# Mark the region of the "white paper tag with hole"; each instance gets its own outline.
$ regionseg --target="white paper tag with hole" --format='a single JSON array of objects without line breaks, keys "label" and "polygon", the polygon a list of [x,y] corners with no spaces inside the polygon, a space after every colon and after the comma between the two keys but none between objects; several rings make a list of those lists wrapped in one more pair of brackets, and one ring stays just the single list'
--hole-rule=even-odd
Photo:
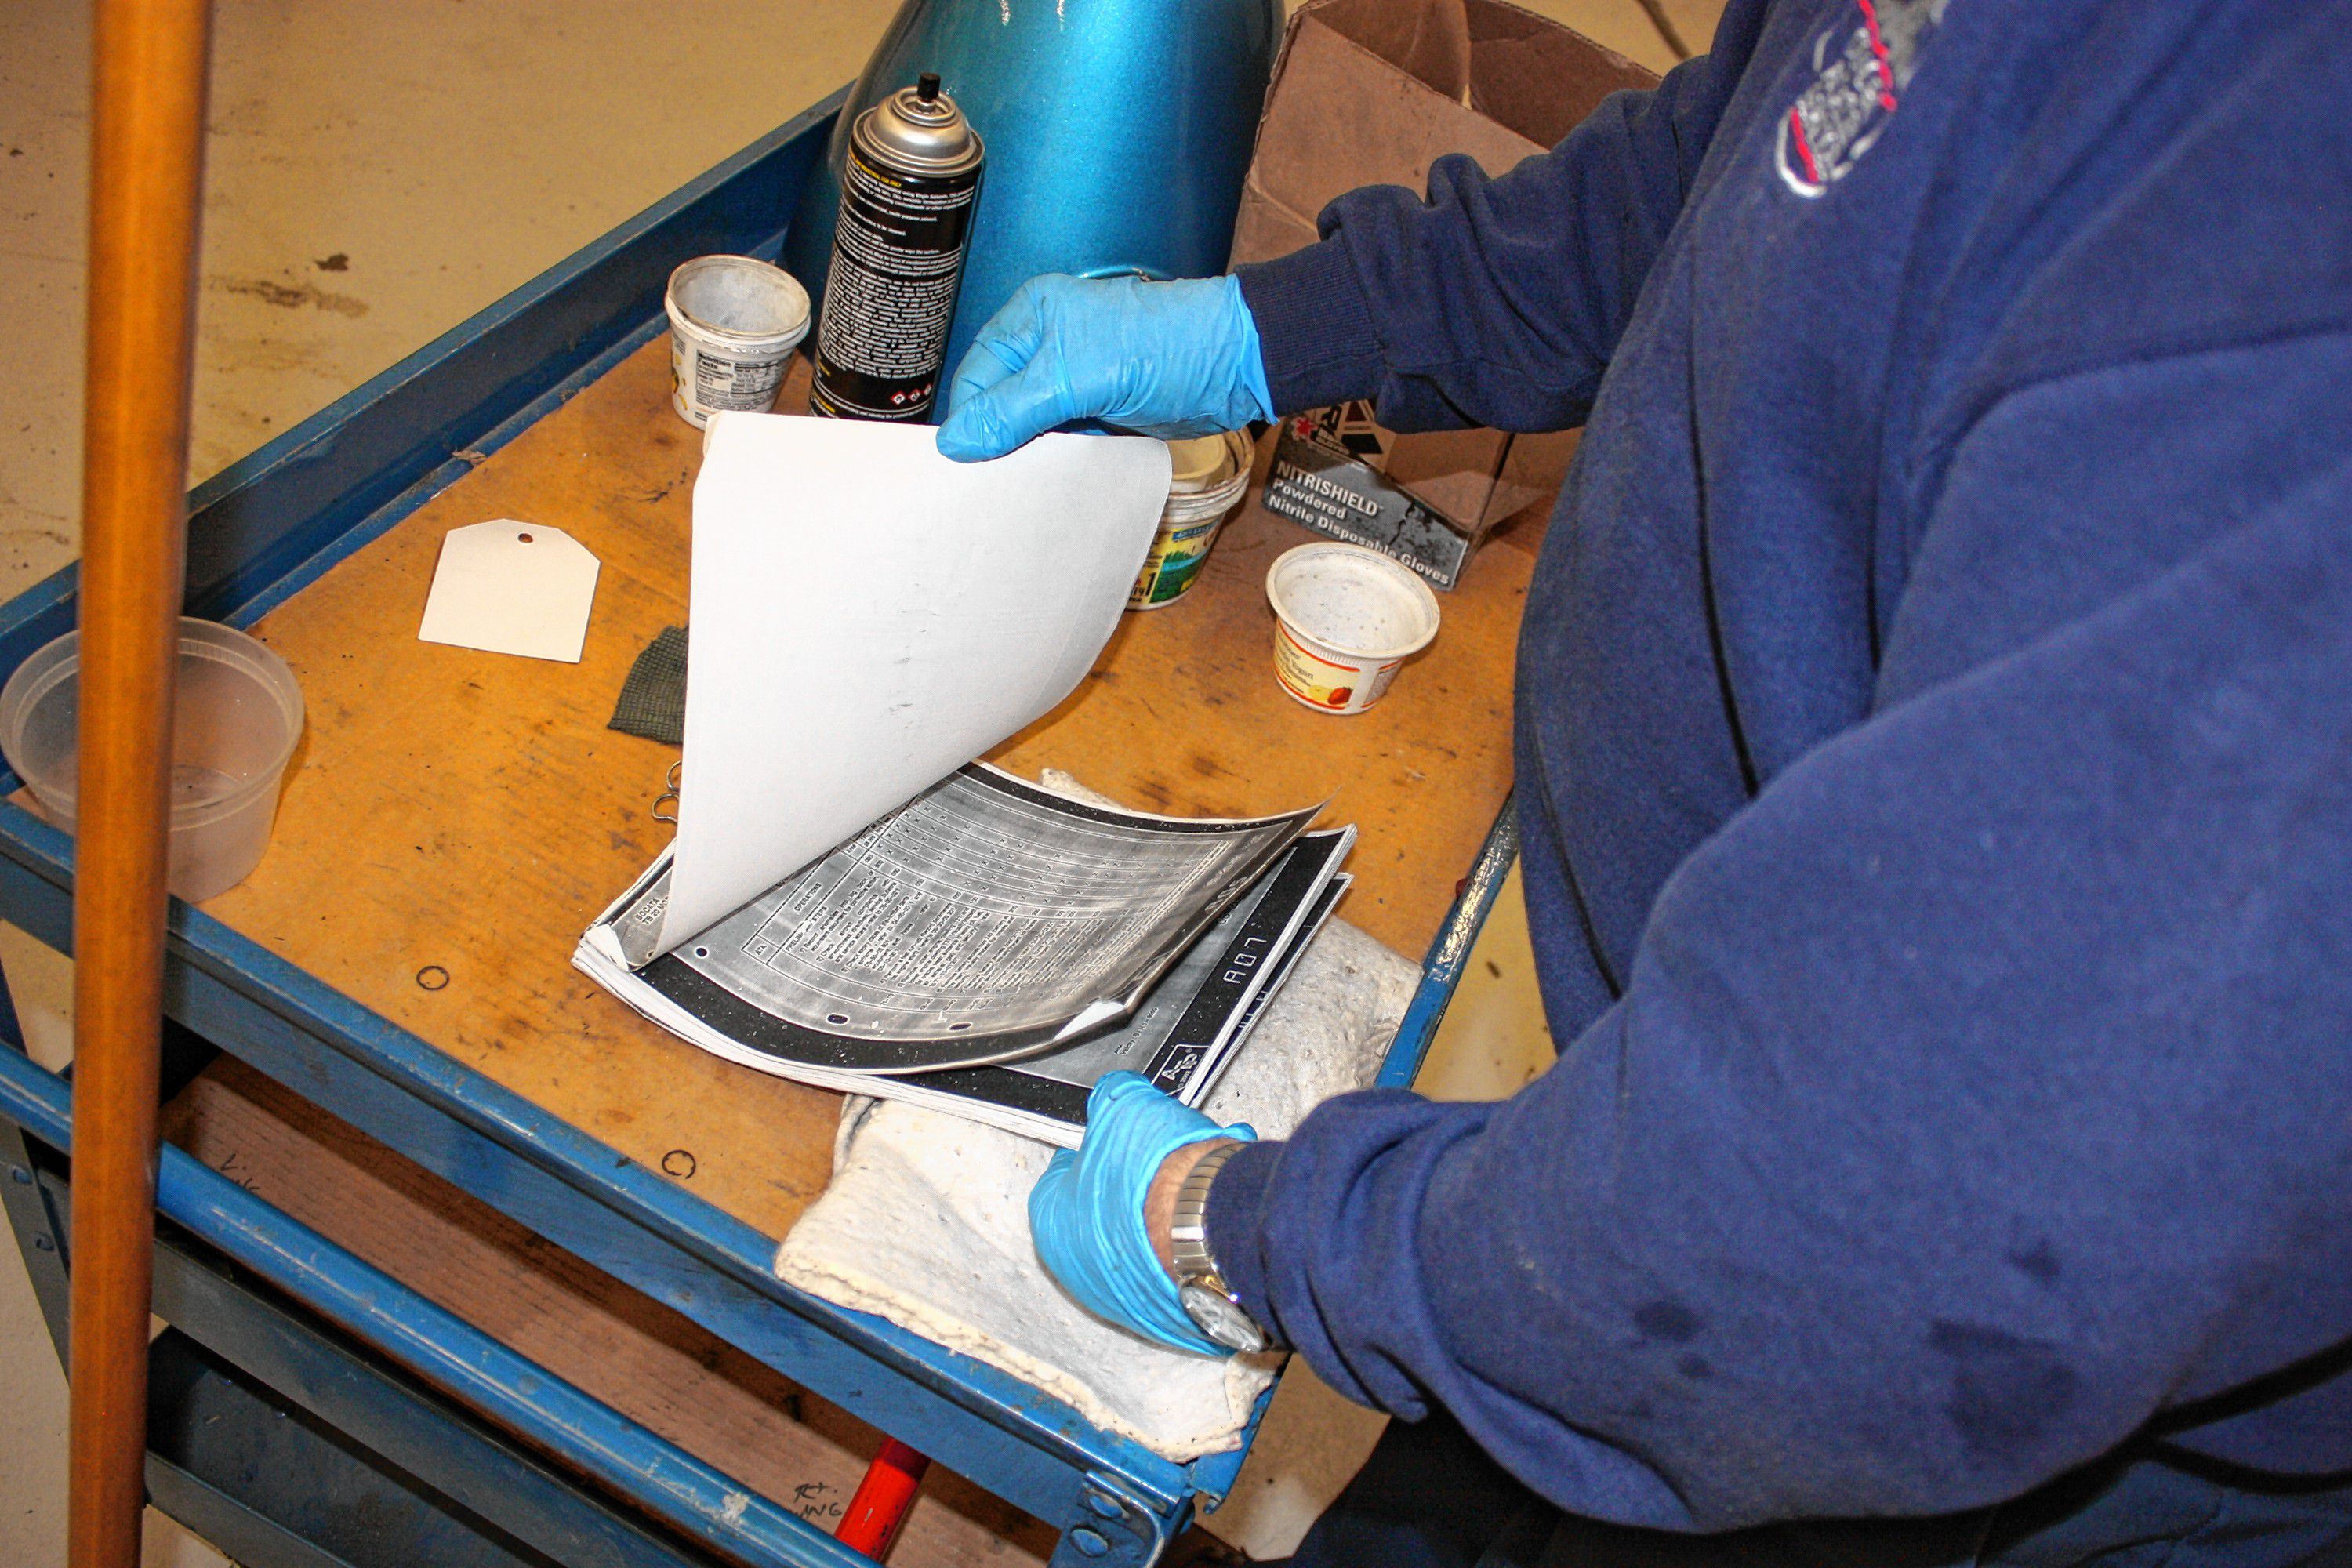
[{"label": "white paper tag with hole", "polygon": [[600,568],[599,559],[561,530],[504,518],[451,530],[445,538],[418,636],[420,640],[571,663],[580,662]]}]

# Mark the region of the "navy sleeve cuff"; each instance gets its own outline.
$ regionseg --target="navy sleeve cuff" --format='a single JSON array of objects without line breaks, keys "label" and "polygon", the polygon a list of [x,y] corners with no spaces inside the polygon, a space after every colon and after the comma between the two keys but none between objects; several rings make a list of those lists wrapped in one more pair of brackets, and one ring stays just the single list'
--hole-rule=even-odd
[{"label": "navy sleeve cuff", "polygon": [[1342,241],[1326,240],[1274,260],[1236,269],[1235,274],[1257,331],[1273,407],[1277,416],[1376,395],[1386,370],[1366,297]]},{"label": "navy sleeve cuff", "polygon": [[1274,1170],[1286,1145],[1280,1142],[1260,1142],[1244,1145],[1226,1161],[1211,1185],[1206,1213],[1209,1250],[1225,1281],[1256,1321],[1270,1331],[1276,1330],[1267,1293],[1259,1221]]}]

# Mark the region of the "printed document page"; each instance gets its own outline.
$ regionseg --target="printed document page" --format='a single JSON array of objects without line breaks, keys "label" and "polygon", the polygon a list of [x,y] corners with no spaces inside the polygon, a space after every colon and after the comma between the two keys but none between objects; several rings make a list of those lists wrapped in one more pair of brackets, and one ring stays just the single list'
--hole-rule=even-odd
[{"label": "printed document page", "polygon": [[692,968],[761,1009],[804,1028],[853,1038],[910,1041],[1003,1034],[1066,1024],[1098,1001],[1122,999],[1158,971],[1303,827],[1307,813],[1259,821],[1181,821],[1123,816],[1059,799],[991,769],[964,769],[831,853],[803,874],[711,928],[678,954]]},{"label": "printed document page", "polygon": [[631,944],[633,963],[678,947],[1052,709],[1078,684],[1116,627],[1167,496],[1170,468],[1165,444],[1139,437],[1049,435],[999,460],[965,466],[938,456],[929,426],[728,413],[713,417],[694,498],[689,666],[678,829],[656,931]]}]

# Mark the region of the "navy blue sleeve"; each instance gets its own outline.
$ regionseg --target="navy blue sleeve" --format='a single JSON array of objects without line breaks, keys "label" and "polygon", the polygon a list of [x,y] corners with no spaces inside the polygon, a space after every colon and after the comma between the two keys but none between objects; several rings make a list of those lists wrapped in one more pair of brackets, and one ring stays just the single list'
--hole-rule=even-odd
[{"label": "navy blue sleeve", "polygon": [[[1340,1392],[1409,1418],[1441,1405],[1519,1478],[1569,1510],[1638,1525],[1706,1531],[1782,1518],[1951,1512],[2010,1497],[2105,1452],[2168,1411],[2186,1425],[2216,1396],[2323,1363],[2352,1322],[2352,341],[2340,327],[2065,376],[2009,393],[1958,443],[1926,531],[1917,568],[2002,593],[2055,584],[2042,626],[1960,668],[1922,672],[1899,619],[1886,655],[1906,694],[1786,769],[1678,868],[1655,902],[1622,996],[1530,1087],[1499,1105],[1438,1105],[1394,1090],[1344,1097],[1316,1110],[1290,1141],[1238,1154],[1212,1194],[1211,1244],[1243,1295]],[[2173,557],[2062,605],[2097,575],[2048,572],[2035,552],[2055,542],[2173,527],[2188,508],[2219,522]],[[2352,1463],[2352,1430],[2286,1458],[2314,1468]]]},{"label": "navy blue sleeve", "polygon": [[1768,0],[1734,0],[1722,19],[1712,51],[1675,68],[1654,91],[1614,93],[1557,148],[1491,180],[1466,156],[1444,157],[1432,167],[1426,204],[1402,186],[1370,186],[1335,199],[1319,216],[1322,243],[1237,273],[1256,324],[1276,411],[1286,414],[1353,398],[1375,398],[1382,423],[1403,431],[1483,426],[1513,431],[1562,430],[1581,421],[1757,39]]}]

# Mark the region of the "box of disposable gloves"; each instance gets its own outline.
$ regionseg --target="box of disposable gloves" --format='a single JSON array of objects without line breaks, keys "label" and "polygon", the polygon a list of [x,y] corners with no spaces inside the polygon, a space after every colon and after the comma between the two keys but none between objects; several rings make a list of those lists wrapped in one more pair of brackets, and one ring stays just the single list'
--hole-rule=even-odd
[{"label": "box of disposable gloves", "polygon": [[[1499,0],[1309,0],[1290,17],[1237,216],[1233,263],[1266,261],[1315,241],[1317,215],[1330,199],[1365,184],[1400,184],[1423,192],[1431,165],[1445,153],[1465,153],[1494,175],[1558,143],[1612,91],[1654,86],[1653,72],[1573,30]],[[1265,504],[1318,531],[1381,549],[1449,588],[1477,541],[1495,527],[1556,491],[1573,446],[1573,435],[1516,437],[1486,429],[1400,436],[1380,426],[1365,405],[1347,405],[1288,419],[1280,433]]]}]

